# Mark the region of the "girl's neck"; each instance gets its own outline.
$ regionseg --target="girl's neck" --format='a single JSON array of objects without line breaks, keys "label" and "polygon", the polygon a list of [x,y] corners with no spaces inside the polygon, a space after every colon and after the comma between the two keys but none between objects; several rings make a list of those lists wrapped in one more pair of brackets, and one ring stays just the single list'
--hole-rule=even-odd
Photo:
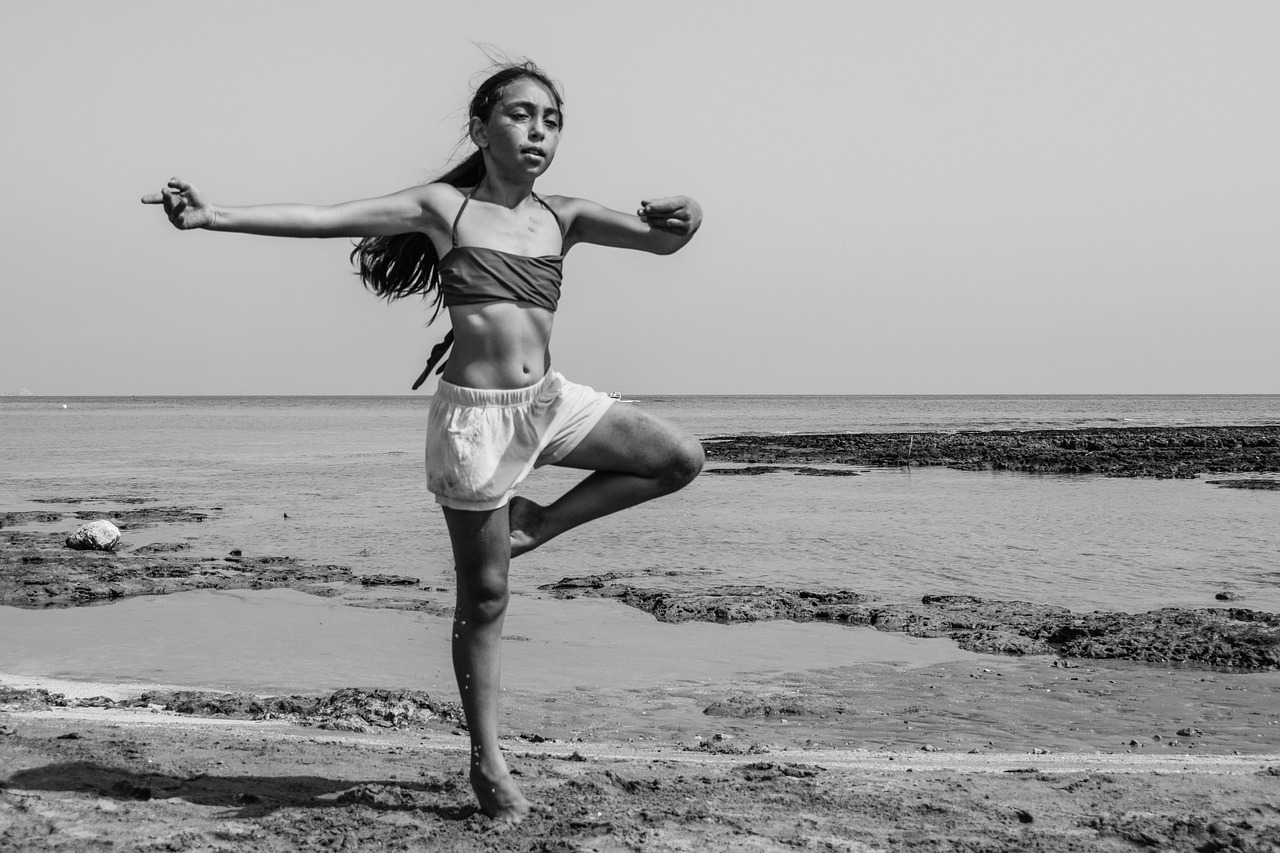
[{"label": "girl's neck", "polygon": [[471,194],[483,201],[514,209],[530,198],[533,192],[533,181],[514,181],[506,180],[492,172],[487,172]]}]

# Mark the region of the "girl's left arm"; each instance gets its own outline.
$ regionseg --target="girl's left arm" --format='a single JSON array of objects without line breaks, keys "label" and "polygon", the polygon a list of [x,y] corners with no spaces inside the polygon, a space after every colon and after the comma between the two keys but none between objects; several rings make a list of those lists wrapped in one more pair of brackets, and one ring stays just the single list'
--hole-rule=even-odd
[{"label": "girl's left arm", "polygon": [[642,201],[636,215],[625,214],[583,199],[558,197],[557,212],[566,223],[565,250],[577,243],[588,243],[610,247],[634,249],[660,254],[670,254],[682,248],[695,234],[702,222],[702,210],[696,201],[684,196]]}]

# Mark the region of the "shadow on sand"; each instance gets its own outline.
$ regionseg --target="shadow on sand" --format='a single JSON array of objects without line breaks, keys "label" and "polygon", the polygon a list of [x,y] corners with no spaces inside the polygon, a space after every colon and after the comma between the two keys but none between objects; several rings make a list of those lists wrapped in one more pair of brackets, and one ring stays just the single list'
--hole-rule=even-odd
[{"label": "shadow on sand", "polygon": [[261,817],[282,808],[330,807],[357,804],[381,810],[418,811],[429,812],[444,820],[465,820],[479,813],[470,799],[470,789],[460,775],[456,778],[433,774],[411,783],[394,780],[346,780],[312,776],[222,776],[202,773],[183,778],[165,774],[141,774],[120,768],[103,766],[92,762],[61,762],[17,772],[0,782],[0,788],[89,794],[121,800],[181,799],[191,804],[236,809],[226,817],[246,818]]}]

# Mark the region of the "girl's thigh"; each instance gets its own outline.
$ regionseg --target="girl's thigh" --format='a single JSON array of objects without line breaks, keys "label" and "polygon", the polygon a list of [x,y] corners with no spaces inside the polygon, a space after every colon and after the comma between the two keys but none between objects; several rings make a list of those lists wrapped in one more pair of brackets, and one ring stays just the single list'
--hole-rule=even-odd
[{"label": "girl's thigh", "polygon": [[615,403],[577,446],[556,464],[566,467],[652,476],[675,467],[691,466],[700,468],[703,457],[702,447],[695,437],[677,426],[634,406]]}]

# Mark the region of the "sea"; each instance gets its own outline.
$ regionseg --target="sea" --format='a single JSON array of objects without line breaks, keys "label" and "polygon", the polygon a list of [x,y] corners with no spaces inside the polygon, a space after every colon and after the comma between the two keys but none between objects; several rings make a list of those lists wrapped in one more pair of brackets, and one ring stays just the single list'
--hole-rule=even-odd
[{"label": "sea", "polygon": [[[782,473],[737,478],[706,473],[680,493],[582,527],[512,563],[510,633],[522,639],[554,635],[554,649],[633,649],[632,639],[646,637],[652,649],[683,636],[663,660],[633,654],[627,677],[674,663],[690,637],[724,637],[725,626],[669,627],[613,601],[558,600],[538,588],[566,577],[618,572],[646,584],[691,588],[731,584],[861,592],[887,602],[918,601],[924,594],[962,594],[1037,602],[1082,611],[1222,606],[1215,595],[1232,592],[1235,606],[1280,613],[1280,491],[1222,489],[1206,482],[918,468],[863,468],[856,477],[811,477]],[[445,596],[452,587],[452,560],[442,515],[425,489],[422,455],[428,397],[0,397],[0,511],[116,508],[126,499],[209,512],[207,523],[126,530],[124,547],[187,540],[197,555],[293,556],[302,562],[351,566],[358,574],[408,575]],[[0,610],[0,673],[292,689],[348,683],[360,674],[382,683],[447,682],[447,654],[425,675],[386,648],[419,641],[414,631],[446,631],[428,615],[341,607],[330,600],[281,590],[189,593],[66,611]],[[625,402],[680,425],[702,439],[744,434],[1056,429],[1060,428],[1280,424],[1280,395],[745,396],[628,394]],[[774,653],[798,645],[840,657],[868,645],[807,628],[758,625],[721,650],[743,667],[784,666]],[[530,477],[521,492],[539,502],[553,500],[583,473],[548,467]],[[545,657],[528,665],[544,683],[572,683],[594,671],[586,662],[561,674]],[[928,660],[932,642],[902,637],[903,645],[873,653],[891,659]]]}]

